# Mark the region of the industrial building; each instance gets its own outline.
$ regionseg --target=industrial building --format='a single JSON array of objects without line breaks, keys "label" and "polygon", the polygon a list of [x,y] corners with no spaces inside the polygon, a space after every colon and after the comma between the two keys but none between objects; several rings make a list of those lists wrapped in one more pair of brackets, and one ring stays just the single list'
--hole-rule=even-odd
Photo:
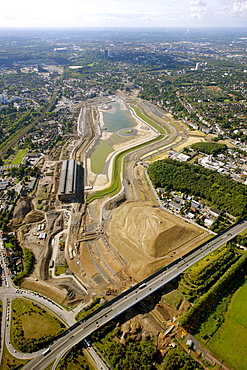
[{"label": "industrial building", "polygon": [[77,184],[78,168],[76,160],[64,160],[62,166],[60,180],[58,191],[58,196],[59,200],[64,201],[68,201],[68,200],[76,198],[77,188]]}]

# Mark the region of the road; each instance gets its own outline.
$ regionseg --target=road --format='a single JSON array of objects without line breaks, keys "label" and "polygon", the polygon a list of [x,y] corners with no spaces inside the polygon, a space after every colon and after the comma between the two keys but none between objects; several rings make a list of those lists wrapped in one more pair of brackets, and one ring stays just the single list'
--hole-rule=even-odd
[{"label": "road", "polygon": [[[242,223],[204,245],[184,258],[173,262],[171,265],[163,269],[143,282],[123,293],[118,297],[109,302],[91,316],[85,321],[79,322],[77,326],[71,328],[59,339],[50,345],[50,352],[44,356],[40,351],[34,354],[20,354],[15,352],[10,342],[10,333],[9,326],[6,326],[6,333],[5,340],[9,351],[16,357],[26,359],[34,357],[23,369],[43,369],[49,365],[52,361],[58,362],[65,353],[76,344],[109,321],[157,290],[183,272],[189,267],[236,235],[241,231],[247,227],[247,223]],[[166,139],[151,145],[131,154],[127,157],[129,165],[126,166],[126,173],[129,179],[133,179],[133,185],[130,181],[129,189],[133,196],[136,186],[133,162],[138,161],[141,155],[148,154],[152,148],[156,150],[173,144],[179,136],[183,136],[184,132],[183,128],[177,129],[178,128],[166,122],[164,125],[167,131]],[[74,318],[67,314],[53,303],[35,294],[31,297],[29,292],[22,291],[17,293],[7,273],[6,274],[6,288],[0,290],[0,295],[4,296],[5,302],[3,306],[4,316],[8,315],[6,297],[11,301],[14,298],[19,294],[34,299],[48,307],[70,325],[74,324]],[[94,356],[97,368],[101,368],[105,369],[97,358],[97,354],[90,350]],[[159,112],[150,105],[146,105],[146,108],[159,117]],[[139,194],[135,194],[134,198],[138,198]],[[57,239],[54,243],[58,243]]]},{"label": "road", "polygon": [[[17,289],[14,287],[4,260],[3,252],[4,252],[2,237],[0,234],[0,264],[2,275],[2,287],[0,290],[0,298],[2,301],[2,310],[3,312],[2,323],[6,324],[1,326],[1,335],[0,358],[0,364],[2,359],[4,344],[4,342],[10,354],[15,357],[22,360],[30,360],[38,355],[42,356],[43,350],[38,351],[34,353],[22,353],[17,351],[12,345],[11,340],[10,326],[12,309],[11,310],[12,300],[19,297],[29,299],[38,303],[44,307],[48,311],[66,324],[70,326],[76,323],[75,316],[78,311],[83,308],[79,305],[76,310],[68,311],[64,309],[51,299],[45,297],[38,293],[27,290]],[[90,348],[90,356],[95,365],[98,369],[109,370],[108,366],[104,362],[101,357],[95,350]],[[57,364],[67,350],[65,352],[61,351],[56,361]],[[58,240],[56,240],[57,244]]]},{"label": "road", "polygon": [[26,354],[20,353],[15,350],[11,344],[10,333],[11,311],[11,301],[16,298],[26,298],[31,300],[37,302],[44,307],[54,315],[61,320],[67,325],[71,326],[76,322],[74,317],[76,312],[67,311],[51,299],[45,297],[40,294],[26,290],[21,289],[17,289],[14,287],[7,268],[5,263],[3,254],[4,252],[2,238],[0,234],[0,264],[2,271],[2,287],[0,290],[0,298],[3,303],[3,312],[2,321],[6,325],[2,325],[1,332],[1,341],[0,360],[1,362],[3,346],[2,343],[5,338],[5,343],[10,353],[14,356],[18,358],[25,359],[30,359],[37,355],[37,353],[33,354]]},{"label": "road", "polygon": [[94,331],[139,302],[169,282],[182,273],[191,266],[221,246],[247,228],[247,219],[229,229],[225,232],[217,236],[182,258],[175,261],[170,265],[162,269],[157,273],[137,285],[122,293],[116,298],[110,301],[86,319],[79,322],[64,333],[65,334],[49,346],[50,352],[45,356],[40,354],[23,367],[23,370],[30,370],[37,368],[40,370],[44,369],[62,353],[66,353],[71,348],[82,340],[89,336]]}]

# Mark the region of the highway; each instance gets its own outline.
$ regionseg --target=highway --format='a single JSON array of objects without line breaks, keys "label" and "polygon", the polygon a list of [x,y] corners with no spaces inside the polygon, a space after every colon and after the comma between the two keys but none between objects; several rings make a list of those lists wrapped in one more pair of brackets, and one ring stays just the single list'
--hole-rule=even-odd
[{"label": "highway", "polygon": [[191,266],[221,246],[247,228],[247,220],[244,220],[217,236],[183,257],[173,262],[168,266],[160,270],[155,274],[126,291],[122,293],[117,297],[108,302],[86,319],[79,322],[66,331],[63,336],[59,337],[56,341],[49,346],[50,352],[45,355],[39,355],[33,359],[23,367],[23,370],[32,370],[36,368],[40,370],[44,369],[57,358],[61,356],[61,352],[65,353],[71,348],[82,340],[89,336],[93,332],[134,305],[166,284],[182,273]]}]

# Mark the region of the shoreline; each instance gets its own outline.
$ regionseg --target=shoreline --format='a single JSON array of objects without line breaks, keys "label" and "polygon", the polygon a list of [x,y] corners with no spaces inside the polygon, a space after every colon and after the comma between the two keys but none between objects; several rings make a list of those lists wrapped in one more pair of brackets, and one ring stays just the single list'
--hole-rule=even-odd
[{"label": "shoreline", "polygon": [[[91,171],[91,157],[89,158],[87,163],[88,179],[89,184],[86,185],[94,187],[90,192],[90,193],[101,190],[110,185],[112,179],[113,161],[114,157],[119,153],[125,150],[141,143],[152,139],[156,134],[153,129],[151,129],[149,125],[136,116],[130,106],[118,97],[116,99],[121,105],[122,110],[129,110],[130,113],[135,122],[135,126],[132,127],[135,131],[135,135],[127,136],[121,136],[122,138],[126,138],[126,141],[118,143],[113,143],[112,148],[115,150],[106,157],[105,163],[107,170],[99,174],[97,174]],[[98,106],[99,120],[99,125],[101,129],[101,136],[96,140],[102,140],[107,142],[115,133],[102,130],[105,126],[103,113],[104,111]],[[115,108],[113,107],[106,112],[114,114]]]}]

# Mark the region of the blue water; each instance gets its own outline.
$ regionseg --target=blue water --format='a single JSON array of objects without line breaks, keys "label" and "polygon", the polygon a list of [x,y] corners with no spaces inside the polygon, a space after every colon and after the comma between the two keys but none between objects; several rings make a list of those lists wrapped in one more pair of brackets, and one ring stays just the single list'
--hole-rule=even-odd
[{"label": "blue water", "polygon": [[104,122],[105,125],[107,129],[107,131],[114,132],[118,131],[125,128],[133,127],[137,124],[129,111],[130,110],[120,110],[121,104],[117,101],[113,102],[115,103],[110,103],[111,106],[114,107],[115,111],[114,113],[103,112]]}]

